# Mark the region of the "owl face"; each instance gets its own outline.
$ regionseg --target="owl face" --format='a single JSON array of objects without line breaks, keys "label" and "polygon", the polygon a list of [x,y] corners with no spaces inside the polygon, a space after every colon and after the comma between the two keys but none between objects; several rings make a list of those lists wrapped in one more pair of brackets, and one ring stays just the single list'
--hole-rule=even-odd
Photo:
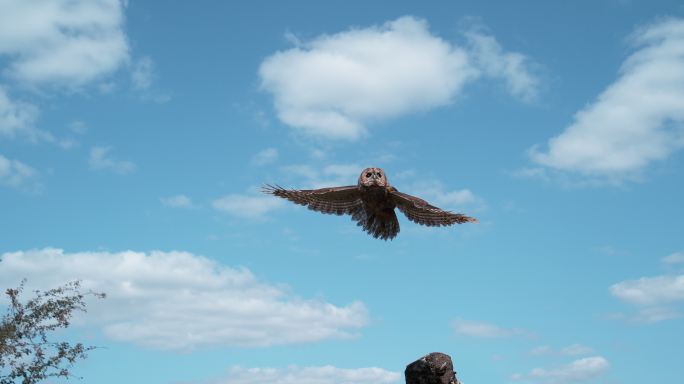
[{"label": "owl face", "polygon": [[380,168],[373,167],[373,168],[365,168],[359,177],[358,184],[359,186],[372,187],[374,186],[385,187],[389,186],[384,170]]}]

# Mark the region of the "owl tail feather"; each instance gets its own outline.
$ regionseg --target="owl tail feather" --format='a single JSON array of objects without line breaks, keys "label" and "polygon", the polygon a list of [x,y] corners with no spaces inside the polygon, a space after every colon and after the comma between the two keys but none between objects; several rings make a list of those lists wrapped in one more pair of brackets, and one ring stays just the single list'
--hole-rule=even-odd
[{"label": "owl tail feather", "polygon": [[400,230],[399,222],[395,213],[394,210],[388,210],[380,213],[366,213],[365,211],[362,213],[353,215],[353,219],[357,219],[357,225],[363,227],[364,230],[375,238],[378,238],[384,240],[390,240],[397,236]]}]

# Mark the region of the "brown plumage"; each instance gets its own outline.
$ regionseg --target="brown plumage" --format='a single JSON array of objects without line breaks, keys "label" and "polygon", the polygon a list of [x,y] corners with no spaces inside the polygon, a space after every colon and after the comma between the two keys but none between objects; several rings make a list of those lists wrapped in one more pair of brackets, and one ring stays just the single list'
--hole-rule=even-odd
[{"label": "brown plumage", "polygon": [[462,214],[449,212],[436,207],[417,197],[400,192],[389,184],[384,171],[380,168],[366,168],[360,175],[356,186],[348,186],[325,188],[310,190],[290,190],[277,186],[265,185],[263,192],[289,200],[295,203],[326,214],[351,215],[353,220],[373,237],[385,240],[392,239],[397,235],[400,229],[394,207],[398,208],[409,220],[425,226],[445,226],[470,222],[477,222],[477,219]]}]

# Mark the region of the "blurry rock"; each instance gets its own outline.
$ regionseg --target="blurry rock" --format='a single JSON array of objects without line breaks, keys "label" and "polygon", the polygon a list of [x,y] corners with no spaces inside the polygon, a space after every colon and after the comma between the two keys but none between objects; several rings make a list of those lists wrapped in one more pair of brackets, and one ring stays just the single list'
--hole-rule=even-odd
[{"label": "blurry rock", "polygon": [[443,353],[433,352],[409,364],[405,370],[405,374],[406,384],[460,384],[456,377],[450,356]]}]

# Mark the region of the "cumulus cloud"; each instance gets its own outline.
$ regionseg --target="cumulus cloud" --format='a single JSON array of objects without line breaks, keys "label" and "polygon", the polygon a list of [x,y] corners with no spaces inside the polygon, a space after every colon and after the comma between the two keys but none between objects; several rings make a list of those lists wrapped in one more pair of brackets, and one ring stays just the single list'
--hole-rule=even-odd
[{"label": "cumulus cloud", "polygon": [[534,147],[530,150],[532,160],[541,165],[555,170],[575,172],[581,175],[618,182],[638,177],[649,164],[666,158],[684,146],[684,19],[668,19],[638,30],[632,37],[636,50],[621,66],[618,79],[600,94],[595,101],[576,113],[573,123],[561,134],[549,140],[546,149]]},{"label": "cumulus cloud", "polygon": [[666,304],[680,301],[684,301],[684,275],[677,275],[673,276],[663,275],[664,276],[644,277],[634,280],[629,280],[613,284],[610,288],[611,294],[620,299],[634,304],[643,305],[653,305]]},{"label": "cumulus cloud", "polygon": [[575,383],[587,381],[596,378],[605,372],[610,366],[608,360],[601,356],[595,356],[576,360],[568,364],[548,369],[544,368],[535,368],[526,374],[513,374],[512,380],[520,380],[531,381],[554,384]]},{"label": "cumulus cloud", "polygon": [[0,2],[0,56],[7,58],[6,75],[24,84],[32,86],[57,85],[71,88],[83,85],[115,70],[128,61],[129,49],[123,27],[124,22],[123,3],[118,0],[11,0]]},{"label": "cumulus cloud", "polygon": [[367,311],[362,303],[354,302],[346,306],[338,306],[319,300],[302,299],[289,292],[285,287],[260,281],[248,269],[227,267],[204,257],[184,252],[87,252],[69,253],[58,248],[3,253],[0,281],[16,285],[22,277],[27,277],[30,290],[50,288],[75,279],[81,279],[84,288],[107,293],[107,300],[90,304],[88,315],[81,320],[102,327],[105,335],[111,339],[163,350],[186,350],[206,346],[258,347],[354,337],[356,330],[367,324]]},{"label": "cumulus cloud", "polygon": [[526,334],[525,330],[517,328],[506,328],[493,324],[485,322],[457,319],[452,324],[454,331],[458,334],[472,337],[487,338],[498,338]]},{"label": "cumulus cloud", "polygon": [[[609,289],[612,295],[621,300],[637,306],[637,310],[636,314],[627,316],[628,315],[620,314],[614,317],[638,323],[653,323],[676,318],[681,317],[682,313],[673,306],[684,302],[684,274],[679,275],[663,275],[623,281],[612,285]],[[671,255],[662,260],[676,260],[676,257],[668,259]]]},{"label": "cumulus cloud", "polygon": [[32,167],[17,160],[9,159],[0,154],[0,185],[14,188],[34,190],[38,187],[38,172]]},{"label": "cumulus cloud", "polygon": [[211,206],[218,211],[240,218],[253,219],[259,219],[263,218],[270,212],[283,206],[283,201],[269,196],[261,196],[249,194],[229,194],[214,200]]},{"label": "cumulus cloud", "polygon": [[[510,55],[504,52],[493,38],[472,32],[471,46],[478,48],[474,53],[432,34],[426,21],[408,16],[377,26],[351,29],[331,35],[323,35],[307,42],[298,41],[294,48],[275,53],[264,60],[259,69],[261,88],[273,94],[275,107],[280,120],[305,134],[332,139],[355,140],[367,133],[366,125],[374,121],[390,118],[449,104],[460,94],[465,84],[484,75],[491,75],[507,79],[514,94],[527,95],[533,86],[530,81],[520,80],[522,73],[528,73],[523,56]],[[504,60],[500,66],[494,62]]]},{"label": "cumulus cloud", "polygon": [[168,197],[164,197],[160,199],[161,203],[165,206],[175,208],[194,208],[195,204],[193,203],[191,198],[190,198],[185,195],[181,194],[181,195],[170,196]]},{"label": "cumulus cloud", "polygon": [[105,147],[95,146],[90,149],[89,164],[91,169],[100,170],[110,170],[116,173],[123,174],[127,174],[133,172],[136,168],[135,164],[129,161],[118,160],[110,157],[111,147]]},{"label": "cumulus cloud", "polygon": [[255,154],[252,158],[252,164],[259,166],[267,165],[275,162],[278,158],[279,154],[276,148],[267,148]]},{"label": "cumulus cloud", "polygon": [[284,369],[272,368],[252,368],[232,367],[224,378],[211,382],[218,384],[260,384],[264,383],[275,384],[400,384],[404,376],[399,372],[394,372],[374,367],[350,369],[339,368],[332,366],[323,366],[305,367],[291,366]]},{"label": "cumulus cloud", "polygon": [[[100,81],[129,62],[129,48],[124,29],[124,0],[5,0],[0,2],[0,59],[3,63],[0,75],[14,90],[43,92],[47,89],[78,89],[90,83]],[[39,112],[39,106],[11,99],[0,85],[0,137],[22,136],[34,141],[38,140],[55,144],[67,149],[74,146],[75,141],[56,138],[49,132],[39,129],[35,125]]]}]

